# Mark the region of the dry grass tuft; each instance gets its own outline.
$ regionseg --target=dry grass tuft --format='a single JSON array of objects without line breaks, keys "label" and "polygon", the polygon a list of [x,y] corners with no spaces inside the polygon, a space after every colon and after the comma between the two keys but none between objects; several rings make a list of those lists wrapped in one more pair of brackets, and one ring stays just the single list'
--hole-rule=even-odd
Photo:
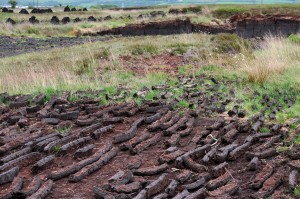
[{"label": "dry grass tuft", "polygon": [[254,55],[254,59],[247,60],[243,63],[243,67],[247,74],[249,82],[262,84],[272,78],[276,78],[276,76],[281,75],[289,69],[296,67],[300,67],[300,46],[291,42],[286,39],[279,37],[275,37],[267,36],[264,41],[259,46],[260,50],[256,51]]}]

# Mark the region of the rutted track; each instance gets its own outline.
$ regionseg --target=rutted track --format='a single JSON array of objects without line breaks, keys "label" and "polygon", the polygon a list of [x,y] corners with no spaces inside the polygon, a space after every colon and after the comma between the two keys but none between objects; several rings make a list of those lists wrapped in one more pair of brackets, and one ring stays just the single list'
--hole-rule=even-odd
[{"label": "rutted track", "polygon": [[[0,107],[0,157],[1,161],[0,172],[0,194],[2,198],[24,197],[35,198],[173,198],[265,198],[270,196],[274,198],[287,197],[293,196],[284,191],[296,186],[300,167],[298,155],[288,154],[280,154],[276,151],[276,147],[281,145],[288,133],[288,129],[277,124],[271,125],[264,124],[264,117],[258,115],[245,120],[220,116],[215,118],[203,117],[212,111],[209,107],[211,102],[205,93],[200,93],[194,85],[200,84],[197,79],[189,78],[182,78],[181,86],[185,87],[187,94],[186,99],[199,105],[196,111],[182,111],[172,109],[172,102],[168,104],[164,102],[147,102],[142,106],[131,104],[121,104],[107,107],[99,105],[98,101],[86,100],[75,102],[68,102],[66,94],[59,98],[55,97],[43,105],[43,95],[38,96],[32,100],[29,106],[29,96],[11,97],[10,107]],[[258,130],[263,126],[270,129],[270,133],[259,133]],[[230,101],[230,96],[225,99],[218,98],[219,101]],[[155,88],[165,90],[165,86]]]}]

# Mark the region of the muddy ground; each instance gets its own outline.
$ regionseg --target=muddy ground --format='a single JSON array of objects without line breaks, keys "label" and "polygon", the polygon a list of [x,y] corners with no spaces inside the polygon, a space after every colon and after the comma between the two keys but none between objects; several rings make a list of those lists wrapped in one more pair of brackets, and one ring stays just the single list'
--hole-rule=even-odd
[{"label": "muddy ground", "polygon": [[109,40],[112,37],[91,37],[93,38],[87,37],[57,37],[42,39],[34,38],[18,37],[0,36],[0,58],[3,57],[8,57],[26,53],[36,52],[38,51],[64,47],[68,47],[81,44],[92,42]]},{"label": "muddy ground", "polygon": [[[227,94],[217,88],[237,83],[229,81],[220,82],[204,75],[193,77],[179,76],[180,81],[177,86],[184,89],[184,95],[177,97],[171,95],[166,84],[150,88],[161,91],[161,96],[153,100],[144,100],[143,106],[130,103],[99,105],[100,99],[89,100],[85,97],[88,91],[78,93],[78,102],[69,102],[69,93],[65,92],[61,97],[54,96],[45,103],[45,95],[31,96],[9,96],[2,93],[1,97],[8,105],[0,107],[0,198],[7,198],[72,198],[212,198],[294,198],[291,190],[298,184],[300,165],[298,147],[292,145],[287,152],[277,149],[293,141],[288,136],[289,126],[268,122],[262,113],[246,119],[243,111],[226,110],[225,105],[234,101],[234,90]],[[123,94],[117,93],[113,96],[106,96],[107,100],[113,102],[127,97],[121,88]],[[144,98],[149,89],[145,89],[135,93],[136,97]],[[183,98],[188,102],[187,106],[178,106]],[[261,129],[268,129],[269,131],[261,133]],[[94,91],[100,94],[105,91]],[[203,85],[203,90],[198,88]]]}]

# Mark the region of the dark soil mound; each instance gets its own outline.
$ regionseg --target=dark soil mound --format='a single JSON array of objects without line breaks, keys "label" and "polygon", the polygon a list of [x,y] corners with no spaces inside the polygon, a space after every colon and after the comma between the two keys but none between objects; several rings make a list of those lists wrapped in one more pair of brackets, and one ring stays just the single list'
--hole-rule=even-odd
[{"label": "dark soil mound", "polygon": [[112,20],[112,16],[110,15],[106,16],[104,18],[105,22],[107,20]]},{"label": "dark soil mound", "polygon": [[9,9],[5,7],[3,9],[2,7],[2,12],[5,13],[13,13],[14,11]]},{"label": "dark soil mound", "polygon": [[31,13],[36,14],[53,13],[53,10],[50,8],[43,9],[37,8],[33,8],[35,9],[32,9]]},{"label": "dark soil mound", "polygon": [[96,22],[97,20],[95,17],[91,16],[89,18],[88,16],[88,21],[92,22]]},{"label": "dark soil mound", "polygon": [[74,19],[73,22],[76,23],[80,22],[82,20],[78,17]]},{"label": "dark soil mound", "polygon": [[29,18],[29,22],[33,24],[38,24],[39,22],[39,20],[34,16],[33,16]]},{"label": "dark soil mound", "polygon": [[70,6],[66,6],[64,9],[64,12],[70,12],[72,10],[68,7]]},{"label": "dark soil mound", "polygon": [[53,16],[50,21],[51,21],[52,24],[59,24],[60,22],[59,18],[57,16]]},{"label": "dark soil mound", "polygon": [[65,17],[62,19],[62,23],[65,24],[72,22],[71,21],[69,17]]},{"label": "dark soil mound", "polygon": [[29,14],[29,12],[25,9],[21,9],[19,13],[22,14]]},{"label": "dark soil mound", "polygon": [[6,20],[6,23],[11,23],[9,24],[15,25],[16,23],[13,19],[9,18]]}]

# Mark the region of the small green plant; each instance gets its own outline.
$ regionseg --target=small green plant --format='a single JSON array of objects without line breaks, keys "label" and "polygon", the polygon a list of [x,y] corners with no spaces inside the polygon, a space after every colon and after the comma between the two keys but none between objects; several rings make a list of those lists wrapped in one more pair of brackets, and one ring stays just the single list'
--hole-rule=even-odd
[{"label": "small green plant", "polygon": [[84,23],[79,26],[84,29],[89,28],[91,28],[95,26],[92,24],[86,23]]},{"label": "small green plant", "polygon": [[58,94],[56,90],[55,89],[51,87],[47,87],[43,93],[45,94],[45,101],[44,99],[45,102],[49,101],[52,97],[53,96],[56,94]]},{"label": "small green plant", "polygon": [[143,101],[145,101],[141,98],[137,97],[138,98],[134,98],[135,103],[139,106],[142,106],[143,105]]},{"label": "small green plant", "polygon": [[78,69],[75,69],[76,76],[77,75],[81,76],[80,75],[88,74],[92,72],[93,72],[92,66],[93,62],[93,60],[89,58],[86,58],[82,60],[78,63],[77,68]]},{"label": "small green plant", "polygon": [[70,132],[71,128],[71,126],[63,126],[65,127],[60,127],[56,129],[56,132],[62,135],[64,135]]},{"label": "small green plant", "polygon": [[260,132],[263,133],[270,133],[270,129],[265,127],[264,127],[260,129]]},{"label": "small green plant", "polygon": [[147,100],[154,100],[157,95],[158,97],[159,91],[155,90],[152,90],[148,92],[145,98]]},{"label": "small green plant", "polygon": [[52,147],[53,152],[57,153],[60,152],[61,148],[61,146],[57,145],[56,145]]},{"label": "small green plant", "polygon": [[100,50],[94,53],[94,58],[96,59],[100,59],[98,60],[104,59],[109,60],[110,58],[111,56],[112,58],[112,53],[110,49],[108,48],[100,48],[102,49],[98,49]]},{"label": "small green plant", "polygon": [[276,148],[276,151],[279,153],[285,152],[289,150],[289,147],[287,146],[280,146]]},{"label": "small green plant", "polygon": [[250,42],[249,41],[242,38],[235,34],[224,33],[213,36],[211,39],[212,42],[215,47],[215,52],[220,53],[236,53],[234,54],[241,53],[247,55],[251,55],[252,53],[252,47]]},{"label": "small green plant", "polygon": [[135,44],[137,45],[133,45],[129,47],[129,49],[132,55],[143,55],[144,53],[148,53],[152,55],[157,54],[158,52],[158,48],[156,46],[149,44]]},{"label": "small green plant", "polygon": [[224,8],[219,8],[213,11],[212,13],[214,17],[221,19],[225,19],[234,15],[243,13],[249,10],[245,8],[231,7],[226,7]]},{"label": "small green plant", "polygon": [[190,69],[192,66],[191,65],[188,65],[184,66],[178,68],[178,73],[181,75],[188,74],[190,70]]},{"label": "small green plant", "polygon": [[79,100],[80,98],[76,95],[71,94],[69,98],[67,99],[71,102],[75,102]]},{"label": "small green plant", "polygon": [[298,185],[294,190],[293,192],[295,197],[299,197],[300,195],[300,185]]},{"label": "small green plant", "polygon": [[178,102],[176,106],[178,108],[189,108],[189,104],[190,105],[188,101],[184,100],[182,100]]},{"label": "small green plant", "polygon": [[300,145],[300,134],[298,135],[297,136],[294,141],[295,144]]},{"label": "small green plant", "polygon": [[0,104],[5,104],[7,102],[5,98],[5,96],[0,95]]},{"label": "small green plant", "polygon": [[100,105],[107,105],[108,103],[107,98],[106,100],[106,95],[103,95],[101,96]]},{"label": "small green plant", "polygon": [[298,34],[291,34],[288,38],[289,41],[300,44],[300,35]]},{"label": "small green plant", "polygon": [[202,10],[202,6],[198,6],[194,7],[190,7],[182,8],[182,11],[185,13],[191,12],[192,13],[200,13]]},{"label": "small green plant", "polygon": [[33,34],[38,35],[40,33],[38,29],[34,27],[30,26],[29,28],[28,26],[27,33],[29,34]]},{"label": "small green plant", "polygon": [[103,89],[107,92],[105,93],[112,95],[117,93],[117,91],[116,87],[112,86],[108,86]]},{"label": "small green plant", "polygon": [[292,124],[291,123],[290,128],[294,130],[298,128],[299,124],[299,122],[297,122]]}]

